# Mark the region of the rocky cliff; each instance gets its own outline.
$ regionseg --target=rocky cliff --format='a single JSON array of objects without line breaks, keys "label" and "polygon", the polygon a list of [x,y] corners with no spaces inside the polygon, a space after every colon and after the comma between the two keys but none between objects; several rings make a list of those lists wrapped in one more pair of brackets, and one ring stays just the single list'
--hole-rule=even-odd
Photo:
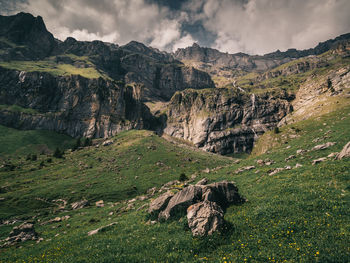
[{"label": "rocky cliff", "polygon": [[255,140],[266,131],[276,126],[278,122],[292,110],[290,102],[295,96],[282,91],[277,94],[271,94],[267,93],[259,95],[241,93],[236,89],[226,89],[203,90],[199,91],[195,90],[188,90],[176,93],[170,102],[167,114],[168,118],[164,132],[169,135],[191,141],[196,146],[204,150],[224,154],[251,151]]},{"label": "rocky cliff", "polygon": [[74,137],[84,136],[89,137],[107,137],[115,134],[120,131],[136,128],[151,128],[154,120],[147,107],[140,101],[138,87],[123,87],[113,81],[102,79],[87,79],[77,75],[55,77],[47,73],[17,71],[0,68],[0,105],[16,105],[26,109],[34,109],[30,114],[20,110],[13,111],[5,108],[0,111],[0,124],[22,129],[46,129],[65,133]]}]

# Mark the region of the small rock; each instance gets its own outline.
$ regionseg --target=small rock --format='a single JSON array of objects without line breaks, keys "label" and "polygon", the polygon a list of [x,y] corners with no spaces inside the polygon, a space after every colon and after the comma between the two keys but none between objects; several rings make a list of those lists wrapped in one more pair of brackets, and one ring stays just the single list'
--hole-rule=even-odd
[{"label": "small rock", "polygon": [[262,166],[266,163],[262,160],[260,159],[255,161],[257,162],[256,163],[261,166]]},{"label": "small rock", "polygon": [[103,146],[108,146],[112,144],[113,144],[113,140],[107,140],[103,142],[102,145]]},{"label": "small rock", "polygon": [[71,204],[72,209],[74,210],[83,208],[89,205],[89,202],[86,200],[80,200],[82,201],[75,202]]},{"label": "small rock", "polygon": [[114,222],[105,226],[103,226],[97,229],[89,231],[88,234],[88,236],[94,235],[102,231],[103,230],[105,230],[109,227],[117,224],[117,222]]},{"label": "small rock", "polygon": [[296,153],[298,154],[302,154],[307,152],[307,151],[302,149],[298,149]]},{"label": "small rock", "polygon": [[155,187],[148,189],[147,192],[148,195],[152,196],[156,193],[157,189],[158,188]]},{"label": "small rock", "polygon": [[350,142],[348,142],[343,148],[339,154],[337,155],[337,159],[340,160],[344,158],[349,158],[350,156]]},{"label": "small rock", "polygon": [[95,203],[96,207],[104,207],[104,201],[102,200],[100,200]]},{"label": "small rock", "polygon": [[316,146],[311,149],[315,151],[318,150],[323,150],[328,148],[336,144],[335,142],[327,142],[327,143],[319,145],[316,145]]},{"label": "small rock", "polygon": [[279,172],[284,170],[284,168],[277,168],[275,169],[268,174],[271,176],[277,174]]},{"label": "small rock", "polygon": [[296,168],[302,167],[302,165],[298,163],[295,165],[295,169]]},{"label": "small rock", "polygon": [[318,164],[327,160],[327,158],[325,157],[321,157],[323,158],[316,159],[312,161],[312,165],[314,165]]},{"label": "small rock", "polygon": [[285,159],[286,162],[292,159],[296,158],[296,156],[295,155],[291,155],[286,158]]},{"label": "small rock", "polygon": [[115,213],[113,212],[111,212],[107,215],[111,216]]},{"label": "small rock", "polygon": [[206,185],[208,183],[208,179],[206,178],[204,178],[202,179],[195,184],[197,185]]},{"label": "small rock", "polygon": [[285,166],[285,168],[283,169],[287,170],[291,170],[293,168],[290,166]]},{"label": "small rock", "polygon": [[143,201],[147,199],[147,196],[140,196],[139,195],[138,200]]}]

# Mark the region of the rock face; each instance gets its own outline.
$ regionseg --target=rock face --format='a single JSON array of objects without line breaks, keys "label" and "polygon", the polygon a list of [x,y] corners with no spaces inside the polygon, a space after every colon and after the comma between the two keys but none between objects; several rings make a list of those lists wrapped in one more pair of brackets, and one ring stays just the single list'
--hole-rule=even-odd
[{"label": "rock face", "polygon": [[233,182],[224,181],[207,185],[206,184],[206,179],[200,181],[200,184],[190,185],[173,195],[170,191],[160,196],[151,202],[148,212],[152,215],[155,215],[159,213],[158,220],[167,220],[180,217],[187,212],[188,224],[194,236],[201,236],[209,234],[209,235],[216,231],[220,230],[224,222],[224,211],[229,205],[245,203],[245,199],[240,196],[238,192],[238,189]]},{"label": "rock face", "polygon": [[57,43],[52,34],[48,32],[41,16],[35,17],[27,13],[20,13],[12,16],[0,16],[0,38],[7,39],[8,41],[0,41],[0,47],[4,52],[0,52],[0,61],[3,60],[17,59],[17,60],[40,59],[49,55],[57,45]]},{"label": "rock face", "polygon": [[[128,72],[125,76],[125,83],[142,83],[143,87],[143,99],[146,101],[154,100],[169,101],[175,92],[190,88],[198,89],[209,88],[215,88],[214,84],[210,77],[207,73],[198,70],[191,67],[186,67],[180,61],[175,62],[174,59],[169,56],[159,52],[158,53],[140,43],[134,42],[122,47],[123,52],[121,59],[121,66]],[[129,54],[130,50],[134,51],[140,49],[146,54],[134,53]],[[150,56],[144,55],[149,54]]]},{"label": "rock face", "polygon": [[213,73],[217,70],[238,70],[253,71],[251,70],[263,71],[268,70],[297,58],[321,54],[349,40],[350,38],[350,34],[345,34],[333,39],[320,43],[314,48],[303,50],[290,49],[285,52],[278,51],[261,56],[253,55],[253,56],[242,53],[230,54],[221,52],[215,49],[201,47],[197,44],[193,44],[193,46],[179,49],[175,52],[174,57],[179,60],[201,62],[198,66],[202,69]]},{"label": "rock face", "polygon": [[169,135],[191,141],[194,145],[207,151],[224,154],[242,152],[249,152],[252,148],[255,140],[266,131],[276,126],[281,119],[289,113],[292,109],[290,102],[294,96],[284,92],[274,95],[270,94],[254,95],[248,95],[240,92],[236,89],[228,89],[214,89],[209,91],[187,90],[183,92],[177,92],[170,101],[167,114],[168,118],[164,132]]},{"label": "rock face", "polygon": [[205,201],[192,205],[187,209],[187,216],[188,224],[192,232],[193,236],[198,236],[211,235],[216,231],[220,230],[224,223],[224,213],[220,206],[219,206],[214,202]]},{"label": "rock face", "polygon": [[344,158],[349,158],[350,156],[350,142],[348,142],[343,148],[339,154],[338,154],[336,158],[339,160],[340,160]]},{"label": "rock face", "polygon": [[39,72],[21,72],[0,68],[0,104],[5,104],[10,105],[15,104],[24,108],[30,108],[36,110],[30,114],[25,112],[4,110],[0,111],[0,123],[4,125],[22,129],[38,129],[53,130],[58,132],[62,132],[74,137],[106,137],[111,136],[120,131],[136,128],[150,128],[153,118],[148,109],[140,100],[136,87],[127,87],[119,86],[116,82],[103,79],[87,79],[78,75],[56,77],[47,73]]}]

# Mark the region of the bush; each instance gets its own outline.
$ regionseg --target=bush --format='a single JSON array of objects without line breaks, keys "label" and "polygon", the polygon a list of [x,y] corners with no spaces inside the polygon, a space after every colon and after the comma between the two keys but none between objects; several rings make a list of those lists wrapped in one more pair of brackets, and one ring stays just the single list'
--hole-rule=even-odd
[{"label": "bush", "polygon": [[37,159],[37,155],[35,154],[34,153],[31,157],[32,162],[33,161],[36,161]]},{"label": "bush", "polygon": [[79,137],[76,142],[72,149],[73,151],[79,148],[80,146],[81,148],[81,138]]},{"label": "bush", "polygon": [[53,155],[55,158],[62,158],[64,153],[62,152],[64,151],[62,151],[58,148],[57,147]]},{"label": "bush", "polygon": [[278,127],[275,127],[274,130],[274,134],[276,134],[280,133],[280,131]]},{"label": "bush", "polygon": [[183,182],[184,181],[188,180],[188,177],[184,174],[186,173],[181,173],[179,177],[179,181]]},{"label": "bush", "polygon": [[84,147],[91,146],[92,144],[92,139],[90,138],[85,138],[84,143]]}]

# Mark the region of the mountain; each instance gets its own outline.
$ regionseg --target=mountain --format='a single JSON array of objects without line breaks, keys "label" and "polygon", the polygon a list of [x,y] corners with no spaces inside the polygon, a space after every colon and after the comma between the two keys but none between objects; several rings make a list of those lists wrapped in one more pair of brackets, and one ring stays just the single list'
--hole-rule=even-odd
[{"label": "mountain", "polygon": [[[56,40],[47,30],[41,17],[35,17],[30,14],[20,13],[13,16],[0,16],[1,45],[0,60],[0,104],[3,105],[0,111],[0,124],[23,129],[46,129],[64,133],[74,137],[106,138],[128,129],[150,129],[156,132],[187,140],[203,150],[224,154],[246,152],[250,152],[258,138],[265,132],[274,128],[293,111],[293,100],[298,94],[298,87],[303,83],[309,83],[313,74],[327,75],[331,83],[335,77],[342,78],[336,73],[330,73],[343,67],[346,72],[349,50],[349,34],[321,43],[313,49],[301,51],[295,50],[279,51],[262,56],[251,56],[243,53],[231,54],[223,53],[215,49],[203,48],[195,44],[191,47],[177,50],[173,55],[134,41],[123,46],[99,41],[78,41],[70,37],[63,41]],[[18,106],[21,110],[12,111],[12,105]],[[30,113],[25,109],[32,109]]]}]

